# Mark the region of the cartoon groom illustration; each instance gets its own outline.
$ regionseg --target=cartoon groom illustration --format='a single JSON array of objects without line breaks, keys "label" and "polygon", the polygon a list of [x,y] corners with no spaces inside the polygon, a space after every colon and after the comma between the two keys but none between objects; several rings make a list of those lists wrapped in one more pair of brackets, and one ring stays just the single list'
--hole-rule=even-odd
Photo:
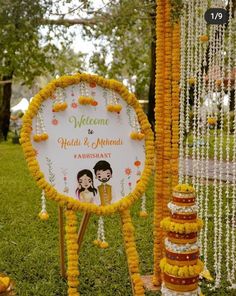
[{"label": "cartoon groom illustration", "polygon": [[110,165],[107,161],[101,160],[96,163],[93,169],[96,177],[101,183],[102,184],[97,187],[98,188],[101,204],[102,206],[111,204],[112,196],[112,186],[106,183],[112,178],[112,169]]}]

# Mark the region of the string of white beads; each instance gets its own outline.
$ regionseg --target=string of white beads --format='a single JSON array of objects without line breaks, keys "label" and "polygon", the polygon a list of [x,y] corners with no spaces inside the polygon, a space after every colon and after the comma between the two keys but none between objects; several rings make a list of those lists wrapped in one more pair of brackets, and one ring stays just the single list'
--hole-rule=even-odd
[{"label": "string of white beads", "polygon": [[186,59],[186,31],[187,15],[186,11],[187,11],[186,3],[184,3],[183,14],[181,17],[181,49],[180,78],[180,114],[179,135],[179,184],[182,184],[184,180],[184,143],[185,123],[185,102],[186,80],[186,73],[185,69]]}]

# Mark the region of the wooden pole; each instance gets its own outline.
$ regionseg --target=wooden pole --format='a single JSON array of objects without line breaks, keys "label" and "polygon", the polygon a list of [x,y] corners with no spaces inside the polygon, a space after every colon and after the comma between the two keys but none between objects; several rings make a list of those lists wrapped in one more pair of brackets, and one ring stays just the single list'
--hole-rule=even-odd
[{"label": "wooden pole", "polygon": [[59,206],[58,208],[59,216],[59,243],[60,261],[60,273],[63,278],[66,278],[65,258],[65,241],[64,224],[64,211],[63,207]]},{"label": "wooden pole", "polygon": [[82,220],[80,224],[80,227],[78,233],[78,240],[77,238],[78,246],[78,254],[79,254],[83,239],[88,223],[91,215],[91,213],[89,213],[85,212],[83,215]]}]

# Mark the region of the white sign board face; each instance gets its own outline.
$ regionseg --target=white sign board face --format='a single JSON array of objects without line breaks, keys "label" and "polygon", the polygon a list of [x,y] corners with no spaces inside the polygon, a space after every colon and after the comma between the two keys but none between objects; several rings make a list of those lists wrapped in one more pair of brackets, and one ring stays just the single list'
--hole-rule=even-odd
[{"label": "white sign board face", "polygon": [[[89,203],[100,206],[112,205],[131,193],[139,182],[144,168],[146,158],[145,147],[145,139],[139,140],[134,140],[129,136],[133,132],[142,130],[135,110],[119,93],[99,85],[96,83],[80,82],[64,87],[56,87],[51,95],[41,103],[36,114],[32,120],[32,130],[30,136],[30,141],[36,153],[36,158],[46,181],[55,188],[58,193],[83,203]],[[106,107],[114,103],[122,106],[121,112],[109,112]],[[84,105],[80,103],[79,98],[85,94],[93,100],[92,104]],[[44,141],[34,141],[34,135],[41,133],[47,133],[48,139]],[[60,102],[66,102],[66,109],[55,112],[55,106]]]}]

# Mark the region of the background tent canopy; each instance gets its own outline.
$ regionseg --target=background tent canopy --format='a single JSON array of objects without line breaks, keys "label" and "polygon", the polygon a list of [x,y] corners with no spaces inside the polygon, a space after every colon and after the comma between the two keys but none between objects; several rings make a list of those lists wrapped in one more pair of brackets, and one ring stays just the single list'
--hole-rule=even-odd
[{"label": "background tent canopy", "polygon": [[22,111],[24,112],[28,109],[29,103],[27,99],[25,98],[23,98],[19,103],[11,108],[11,112],[13,112],[13,113],[18,111]]}]

